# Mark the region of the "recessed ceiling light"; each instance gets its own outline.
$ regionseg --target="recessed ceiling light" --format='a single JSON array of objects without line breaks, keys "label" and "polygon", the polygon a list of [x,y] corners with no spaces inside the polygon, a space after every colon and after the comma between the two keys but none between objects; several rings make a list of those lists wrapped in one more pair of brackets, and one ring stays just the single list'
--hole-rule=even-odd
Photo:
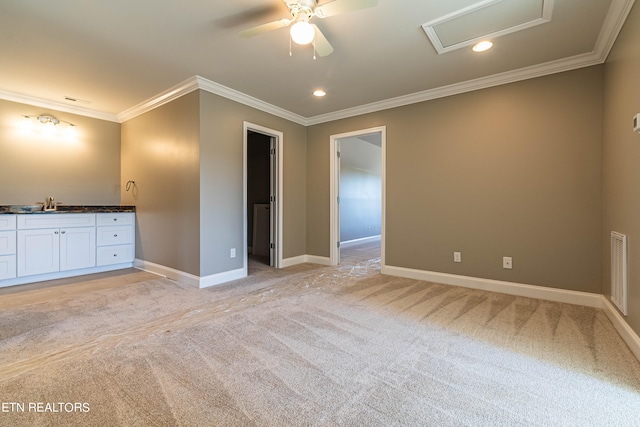
[{"label": "recessed ceiling light", "polygon": [[482,52],[490,49],[493,45],[494,44],[490,41],[481,41],[473,46],[472,50],[475,52]]},{"label": "recessed ceiling light", "polygon": [[324,97],[326,95],[326,91],[322,90],[323,89],[318,89],[313,92],[313,95],[317,97]]}]

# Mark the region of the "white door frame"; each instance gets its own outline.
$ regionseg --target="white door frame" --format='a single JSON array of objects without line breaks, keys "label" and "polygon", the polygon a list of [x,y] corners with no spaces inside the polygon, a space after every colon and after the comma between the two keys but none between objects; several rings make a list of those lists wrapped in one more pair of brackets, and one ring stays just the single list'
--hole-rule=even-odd
[{"label": "white door frame", "polygon": [[386,126],[381,126],[372,128],[338,134],[330,136],[330,261],[331,265],[338,265],[340,261],[339,240],[339,218],[340,212],[337,198],[339,193],[339,176],[340,170],[338,162],[338,140],[344,138],[374,133],[381,133],[382,163],[382,202],[381,210],[382,214],[381,223],[381,266],[385,267],[385,247],[386,199]]},{"label": "white door frame", "polygon": [[282,235],[283,185],[283,132],[275,130],[245,121],[243,123],[243,255],[245,275],[248,275],[248,258],[247,229],[248,231],[247,204],[247,139],[248,131],[252,131],[272,137],[276,139],[276,167],[277,171],[275,175],[277,182],[275,186],[275,197],[276,215],[275,226],[276,230],[273,230],[275,238],[273,243],[275,247],[276,255],[274,265],[275,268],[279,268],[282,264]]}]

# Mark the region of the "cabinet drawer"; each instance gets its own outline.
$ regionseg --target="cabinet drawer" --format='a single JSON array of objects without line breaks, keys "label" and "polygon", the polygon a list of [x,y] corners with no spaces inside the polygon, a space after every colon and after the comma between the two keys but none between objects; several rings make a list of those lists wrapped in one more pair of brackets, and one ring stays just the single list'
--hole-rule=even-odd
[{"label": "cabinet drawer", "polygon": [[134,228],[131,226],[114,226],[110,227],[97,227],[97,246],[103,246],[129,244],[134,243]]},{"label": "cabinet drawer", "polygon": [[3,214],[1,215],[0,216],[0,230],[12,230],[16,229],[16,215],[7,214]]},{"label": "cabinet drawer", "polygon": [[9,279],[16,278],[16,255],[4,255],[0,257],[0,280],[5,279]]},{"label": "cabinet drawer", "polygon": [[18,215],[17,223],[18,229],[58,228],[69,227],[78,227],[95,226],[95,214],[58,214],[52,213],[50,214],[30,214]]},{"label": "cabinet drawer", "polygon": [[100,226],[127,225],[133,225],[135,213],[96,213],[97,219],[97,225]]},{"label": "cabinet drawer", "polygon": [[10,255],[16,253],[16,231],[0,231],[0,255]]},{"label": "cabinet drawer", "polygon": [[98,247],[97,252],[97,265],[100,266],[114,264],[134,262],[133,245],[118,245],[116,246],[110,246]]}]

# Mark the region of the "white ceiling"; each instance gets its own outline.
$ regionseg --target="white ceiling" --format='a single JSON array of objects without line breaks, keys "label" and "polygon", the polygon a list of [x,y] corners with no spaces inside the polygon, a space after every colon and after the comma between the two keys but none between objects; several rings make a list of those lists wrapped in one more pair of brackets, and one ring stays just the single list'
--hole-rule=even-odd
[{"label": "white ceiling", "polygon": [[[482,5],[499,3],[506,0],[380,0],[377,7],[312,21],[318,25],[334,47],[334,54],[314,60],[311,47],[294,46],[290,57],[288,29],[283,28],[248,39],[237,35],[240,30],[289,16],[283,0],[57,0],[1,0],[0,5],[0,98],[121,121],[124,113],[199,75],[203,80],[291,114],[306,123],[318,122],[585,66],[603,63],[635,0],[554,0],[551,21],[493,38],[495,48],[483,54],[474,53],[467,47],[439,54],[421,26]],[[447,25],[448,37],[456,41],[456,31],[470,32],[469,26],[488,28],[490,13],[476,13]],[[319,100],[310,94],[318,87],[329,93]],[[67,101],[66,96],[80,101]]]}]

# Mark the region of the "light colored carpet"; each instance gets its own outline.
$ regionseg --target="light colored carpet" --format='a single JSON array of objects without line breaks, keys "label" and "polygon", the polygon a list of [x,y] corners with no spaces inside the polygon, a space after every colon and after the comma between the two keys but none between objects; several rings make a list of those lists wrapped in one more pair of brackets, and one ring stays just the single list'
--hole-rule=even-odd
[{"label": "light colored carpet", "polygon": [[452,425],[640,426],[640,365],[600,310],[379,275],[376,245],[366,244],[343,251],[343,265],[334,268],[307,264],[278,271],[253,263],[251,277],[222,286],[201,291],[136,270],[0,291],[0,426],[76,425],[81,426],[381,426]]}]

